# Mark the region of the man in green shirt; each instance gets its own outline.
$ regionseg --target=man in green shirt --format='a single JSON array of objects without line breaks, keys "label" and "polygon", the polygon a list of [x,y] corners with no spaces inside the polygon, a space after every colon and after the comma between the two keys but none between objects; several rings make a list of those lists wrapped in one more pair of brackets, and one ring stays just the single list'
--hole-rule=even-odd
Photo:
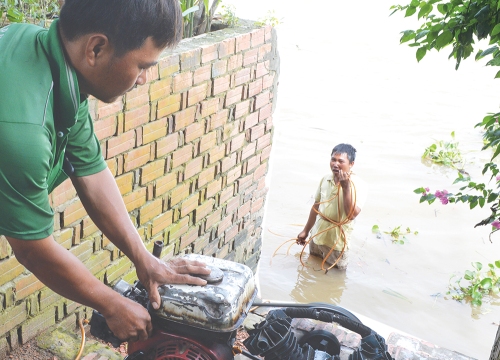
[{"label": "man in green shirt", "polygon": [[5,235],[19,261],[49,287],[63,296],[95,309],[103,314],[110,328],[119,339],[130,340],[146,339],[152,330],[150,315],[143,307],[123,297],[96,279],[76,257],[54,241],[52,234],[54,214],[50,206],[48,196],[52,190],[69,176],[88,214],[105,235],[134,263],[138,277],[148,290],[153,307],[158,309],[160,302],[157,286],[168,283],[184,283],[204,285],[205,281],[188,274],[206,274],[210,271],[201,263],[177,259],[166,263],[159,261],[148,252],[130,219],[114,179],[102,157],[88,109],[87,96],[92,95],[105,102],[113,102],[131,88],[146,83],[146,70],[156,64],[163,48],[175,46],[181,40],[182,16],[177,0],[66,0],[58,20],[54,21],[49,30],[26,24],[12,24],[0,30],[0,234]]}]

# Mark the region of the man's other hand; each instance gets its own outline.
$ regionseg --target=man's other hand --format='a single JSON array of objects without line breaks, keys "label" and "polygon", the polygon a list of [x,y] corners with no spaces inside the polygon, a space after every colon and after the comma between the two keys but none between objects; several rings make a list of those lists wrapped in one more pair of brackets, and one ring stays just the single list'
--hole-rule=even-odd
[{"label": "man's other hand", "polygon": [[191,275],[209,275],[211,271],[203,262],[187,260],[182,258],[175,258],[168,261],[164,262],[151,255],[142,264],[136,264],[138,278],[148,292],[150,301],[154,309],[158,309],[161,303],[161,299],[158,291],[158,287],[165,284],[187,284],[203,286],[207,284],[206,280]]},{"label": "man's other hand", "polygon": [[297,237],[297,241],[296,241],[298,245],[305,245],[305,244],[308,234],[309,233],[304,230],[303,231],[299,233]]},{"label": "man's other hand", "polygon": [[141,305],[131,300],[121,296],[117,296],[117,301],[109,304],[108,308],[104,310],[103,314],[109,328],[115,336],[124,341],[131,341],[146,340],[152,333],[152,327],[151,318],[147,310]]}]

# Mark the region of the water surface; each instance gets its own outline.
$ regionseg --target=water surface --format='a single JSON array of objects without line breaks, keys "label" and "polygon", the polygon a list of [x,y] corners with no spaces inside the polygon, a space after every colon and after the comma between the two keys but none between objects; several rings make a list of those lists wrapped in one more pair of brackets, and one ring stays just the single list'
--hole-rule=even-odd
[{"label": "water surface", "polygon": [[[425,148],[437,140],[447,140],[453,130],[468,162],[465,169],[477,176],[489,154],[480,152],[481,134],[474,126],[487,112],[499,110],[500,81],[492,80],[497,70],[467,59],[456,72],[452,60],[446,60],[451,49],[445,48],[439,53],[429,53],[419,65],[415,59],[414,49],[399,44],[400,31],[411,28],[411,21],[399,15],[388,17],[391,0],[347,2],[335,1],[303,4],[281,0],[257,0],[250,2],[232,0],[240,17],[257,19],[268,10],[274,9],[277,17],[284,17],[284,23],[278,27],[278,40],[281,59],[281,70],[277,108],[274,117],[275,130],[263,235],[263,252],[258,273],[262,296],[268,299],[304,302],[322,301],[334,303],[437,345],[480,359],[488,359],[500,317],[500,307],[488,303],[475,310],[469,305],[450,300],[446,294],[450,276],[471,268],[470,263],[478,261],[484,264],[500,259],[500,234],[494,234],[492,244],[488,239],[489,229],[472,227],[489,212],[484,209],[469,211],[465,205],[419,204],[413,189],[422,186],[455,192],[458,188],[451,186],[456,173],[424,165],[420,158]],[[320,180],[329,170],[329,156],[333,146],[341,142],[349,142],[359,150],[354,169],[369,185],[369,196],[355,226],[351,248],[351,262],[346,273],[333,270],[326,275],[313,269],[320,267],[318,261],[309,261],[310,268],[301,268],[298,255],[300,248],[294,245],[289,256],[285,256],[286,246],[272,259],[272,254],[281,243],[297,235],[308,216],[312,197]],[[370,231],[375,223],[384,231],[400,225],[419,231],[404,245],[392,244],[390,237],[378,238]]]}]

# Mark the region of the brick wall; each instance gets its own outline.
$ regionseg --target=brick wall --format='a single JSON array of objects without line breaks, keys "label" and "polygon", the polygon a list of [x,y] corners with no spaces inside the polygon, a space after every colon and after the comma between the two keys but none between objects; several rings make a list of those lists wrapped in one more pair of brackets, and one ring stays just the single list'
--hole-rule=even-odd
[{"label": "brick wall", "polygon": [[[129,92],[115,103],[105,104],[93,99],[90,106],[103,154],[111,171],[114,175],[132,220],[150,251],[155,240],[163,240],[165,245],[162,257],[169,258],[178,254],[194,252],[244,263],[255,270],[260,255],[262,222],[266,191],[265,181],[272,140],[272,112],[275,104],[279,63],[274,29],[270,27],[254,29],[250,26],[226,29],[183,41],[177,49],[163,53],[157,66],[149,70],[148,83]],[[17,262],[5,238],[0,239],[0,358],[44,329],[56,324],[73,328],[78,318],[89,317],[91,310],[60,296],[44,286],[38,279]],[[110,285],[122,278],[130,282],[136,279],[131,262],[98,230],[86,213],[69,179],[49,195],[55,212],[54,239],[79,258],[99,279]]]}]

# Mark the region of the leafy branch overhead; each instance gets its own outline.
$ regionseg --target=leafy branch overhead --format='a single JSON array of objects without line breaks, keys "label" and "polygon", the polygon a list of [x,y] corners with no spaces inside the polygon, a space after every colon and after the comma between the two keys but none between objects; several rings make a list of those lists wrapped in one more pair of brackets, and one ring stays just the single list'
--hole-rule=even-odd
[{"label": "leafy branch overhead", "polygon": [[[476,60],[489,56],[492,58],[486,64],[492,66],[500,66],[500,26],[499,21],[500,1],[494,0],[479,0],[475,1],[457,0],[446,1],[442,0],[431,0],[427,1],[413,0],[407,5],[393,5],[391,15],[398,11],[404,12],[405,17],[417,16],[418,20],[423,22],[419,29],[413,30],[406,30],[402,32],[401,43],[408,42],[410,47],[417,47],[416,57],[419,62],[429,50],[434,49],[438,51],[450,45],[452,48],[449,58],[453,57],[456,61],[456,70],[463,59],[467,59],[474,51],[475,40],[479,40],[489,38],[490,48],[478,50],[475,56]],[[500,70],[495,76],[500,78]]]}]

